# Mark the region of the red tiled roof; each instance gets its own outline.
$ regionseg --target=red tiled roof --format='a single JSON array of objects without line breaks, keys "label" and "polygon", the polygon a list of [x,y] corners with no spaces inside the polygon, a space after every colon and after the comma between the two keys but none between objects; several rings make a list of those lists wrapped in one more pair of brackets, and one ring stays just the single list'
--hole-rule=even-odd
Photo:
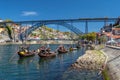
[{"label": "red tiled roof", "polygon": [[120,28],[112,28],[112,30],[120,30]]},{"label": "red tiled roof", "polygon": [[108,37],[112,37],[114,39],[119,39],[120,37],[120,35],[111,35],[111,33],[109,32],[104,32],[103,34],[107,36]]},{"label": "red tiled roof", "polygon": [[111,36],[111,33],[109,32],[104,32],[103,34],[109,37]]},{"label": "red tiled roof", "polygon": [[117,39],[119,39],[120,37],[120,35],[112,35],[112,38]]}]

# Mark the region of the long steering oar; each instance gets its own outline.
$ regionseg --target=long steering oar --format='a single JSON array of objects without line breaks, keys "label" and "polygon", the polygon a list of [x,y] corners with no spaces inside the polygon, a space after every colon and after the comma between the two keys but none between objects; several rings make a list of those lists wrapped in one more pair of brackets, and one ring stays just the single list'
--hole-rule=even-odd
[{"label": "long steering oar", "polygon": [[18,49],[9,60],[9,62],[15,57],[18,51]]}]

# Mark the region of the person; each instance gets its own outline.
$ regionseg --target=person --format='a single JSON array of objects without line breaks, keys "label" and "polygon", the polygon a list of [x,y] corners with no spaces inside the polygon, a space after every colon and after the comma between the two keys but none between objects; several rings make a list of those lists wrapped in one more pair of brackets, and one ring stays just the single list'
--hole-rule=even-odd
[{"label": "person", "polygon": [[33,50],[33,53],[36,53],[36,50]]},{"label": "person", "polygon": [[62,51],[62,46],[60,46],[56,49],[59,51]]},{"label": "person", "polygon": [[71,51],[73,51],[73,49],[71,45],[69,49]]},{"label": "person", "polygon": [[45,46],[42,46],[40,49],[40,53],[46,54],[44,53],[46,53],[45,48]]},{"label": "person", "polygon": [[63,45],[62,47],[62,51],[66,51],[65,47]]},{"label": "person", "polygon": [[24,51],[25,53],[29,53],[27,49],[24,49]]},{"label": "person", "polygon": [[40,51],[40,49],[37,49],[38,54]]},{"label": "person", "polygon": [[46,50],[49,54],[50,52],[50,48],[48,48],[50,47],[46,48]]},{"label": "person", "polygon": [[92,43],[91,39],[89,42],[90,46]]}]

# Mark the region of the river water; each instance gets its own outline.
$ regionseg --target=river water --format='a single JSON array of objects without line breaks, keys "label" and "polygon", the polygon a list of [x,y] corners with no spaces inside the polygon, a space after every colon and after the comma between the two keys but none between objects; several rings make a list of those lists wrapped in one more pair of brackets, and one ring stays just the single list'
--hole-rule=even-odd
[{"label": "river water", "polygon": [[[69,52],[65,54],[59,54],[55,57],[54,58],[50,58],[44,59],[46,58],[41,58],[37,55],[33,56],[34,57],[24,58],[20,59],[18,55],[16,53],[19,45],[0,45],[0,80],[103,80],[102,76],[98,76],[97,73],[98,71],[77,70],[70,68],[71,64],[75,62],[78,57],[84,54],[84,48],[82,48],[78,50],[71,52]],[[35,49],[35,50],[41,46],[42,45],[30,45],[30,48],[31,50]],[[59,46],[57,45],[50,45],[51,49],[54,50]]]}]

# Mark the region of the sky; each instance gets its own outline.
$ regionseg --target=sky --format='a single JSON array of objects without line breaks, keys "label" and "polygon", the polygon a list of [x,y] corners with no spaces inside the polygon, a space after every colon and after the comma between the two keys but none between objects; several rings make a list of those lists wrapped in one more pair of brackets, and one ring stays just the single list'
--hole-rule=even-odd
[{"label": "sky", "polygon": [[[0,19],[6,20],[4,19],[10,19],[14,21],[18,21],[35,20],[46,20],[63,19],[69,19],[86,18],[93,18],[106,17],[110,18],[114,17],[116,18],[120,16],[120,0],[0,0]],[[92,23],[92,24],[90,23],[89,27],[89,31],[99,31],[99,28],[104,25],[103,24],[99,24],[101,25],[94,23],[96,24]],[[83,25],[83,24],[80,25],[83,26],[80,29],[84,30]],[[78,25],[77,26],[78,28]]]}]

